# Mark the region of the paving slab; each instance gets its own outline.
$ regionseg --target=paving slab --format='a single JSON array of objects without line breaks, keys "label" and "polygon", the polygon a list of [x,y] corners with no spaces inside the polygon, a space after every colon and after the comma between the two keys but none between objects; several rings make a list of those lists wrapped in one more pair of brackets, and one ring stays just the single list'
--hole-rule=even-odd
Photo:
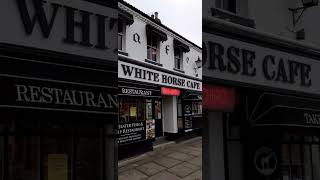
[{"label": "paving slab", "polygon": [[177,160],[184,161],[186,161],[195,157],[195,156],[184,153],[178,152],[174,152],[169,154],[168,153],[167,157],[173,158]]},{"label": "paving slab", "polygon": [[119,180],[202,180],[202,149],[201,138],[196,138],[192,140],[175,144],[171,144],[170,146],[164,146],[164,148],[159,148],[155,151],[144,154],[135,158],[130,159],[124,163],[119,163],[123,165],[119,167]]},{"label": "paving slab", "polygon": [[185,180],[202,180],[202,170],[198,170],[200,171],[197,171],[182,179]]},{"label": "paving slab", "polygon": [[163,171],[147,179],[148,180],[183,180],[177,176],[166,171]]},{"label": "paving slab", "polygon": [[184,162],[182,161],[171,158],[165,157],[158,157],[156,158],[155,158],[153,162],[157,163],[158,164],[167,168],[170,168],[178,164]]},{"label": "paving slab", "polygon": [[126,171],[125,171],[119,174],[118,180],[144,180],[144,179],[148,178],[148,176],[135,169],[131,169]]},{"label": "paving slab", "polygon": [[199,157],[196,157],[187,161],[188,162],[199,167],[202,167],[202,158],[198,156]]},{"label": "paving slab", "polygon": [[165,170],[166,168],[157,164],[153,162],[149,162],[149,163],[144,164],[137,167],[135,168],[137,169],[141,172],[149,176],[152,176],[160,172],[161,171]]},{"label": "paving slab", "polygon": [[183,164],[178,164],[180,165],[177,165],[167,170],[172,173],[173,173],[173,174],[178,176],[182,178],[186,177],[188,175],[193,173],[195,169],[187,165]]}]

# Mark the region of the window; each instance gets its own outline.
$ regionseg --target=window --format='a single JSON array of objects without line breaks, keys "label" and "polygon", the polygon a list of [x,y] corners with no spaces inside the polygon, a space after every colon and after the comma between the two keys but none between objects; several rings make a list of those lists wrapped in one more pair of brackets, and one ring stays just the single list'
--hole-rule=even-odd
[{"label": "window", "polygon": [[235,13],[236,13],[236,0],[216,0],[216,7],[219,8]]},{"label": "window", "polygon": [[175,48],[174,52],[175,60],[175,65],[174,65],[176,69],[182,70],[183,68],[183,53],[181,48]]},{"label": "window", "polygon": [[202,113],[202,102],[201,101],[199,102],[195,101],[193,102],[192,103],[192,114],[199,115],[203,114]]},{"label": "window", "polygon": [[151,60],[155,62],[158,62],[157,58],[158,50],[158,37],[156,35],[152,34],[148,34],[147,37],[147,59]]},{"label": "window", "polygon": [[[9,125],[8,129],[10,134],[7,137],[7,145],[3,147],[3,137],[0,138],[0,147],[2,147],[0,154],[5,150],[8,154],[8,159],[6,160],[5,165],[1,165],[6,173],[4,177],[0,176],[0,180],[53,180],[57,179],[62,180],[107,180],[110,173],[106,166],[112,159],[115,154],[110,154],[109,149],[106,148],[106,137],[102,134],[110,134],[113,128],[106,129],[105,124],[98,122],[85,122],[73,121],[65,122],[55,119],[46,121],[36,120],[15,120]],[[108,139],[110,144],[111,143],[115,140]],[[0,173],[3,171],[1,168]]]},{"label": "window", "polygon": [[119,18],[118,27],[118,50],[123,51],[124,51],[124,48],[125,28],[123,21],[120,19]]}]

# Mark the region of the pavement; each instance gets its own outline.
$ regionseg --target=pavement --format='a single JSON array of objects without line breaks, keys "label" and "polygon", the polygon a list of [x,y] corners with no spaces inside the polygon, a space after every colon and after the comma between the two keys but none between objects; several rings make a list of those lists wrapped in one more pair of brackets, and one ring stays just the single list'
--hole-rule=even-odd
[{"label": "pavement", "polygon": [[201,136],[178,143],[170,143],[167,145],[160,145],[155,147],[154,151],[146,153],[140,156],[130,159],[119,162],[119,174],[118,179],[121,180],[202,180],[202,140]]}]

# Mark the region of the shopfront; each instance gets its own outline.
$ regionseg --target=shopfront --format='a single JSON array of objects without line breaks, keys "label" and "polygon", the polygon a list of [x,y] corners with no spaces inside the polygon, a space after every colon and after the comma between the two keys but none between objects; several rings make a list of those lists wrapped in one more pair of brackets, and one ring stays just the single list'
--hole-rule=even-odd
[{"label": "shopfront", "polygon": [[[154,141],[162,137],[168,137],[171,139],[185,133],[196,129],[200,129],[200,125],[201,119],[201,81],[196,80],[184,77],[154,66],[132,60],[124,56],[119,56],[118,67],[119,71],[119,89],[120,93],[119,98],[119,133],[120,137],[118,142],[120,146],[119,151],[119,159],[132,156],[138,153],[142,153],[146,151],[152,150]],[[195,98],[198,103],[192,103]]]},{"label": "shopfront", "polygon": [[206,128],[204,137],[205,157],[209,169],[204,169],[205,176],[214,177],[223,180],[227,179],[232,180],[250,179],[259,180],[315,180],[320,179],[319,170],[320,158],[319,137],[319,120],[320,102],[319,89],[320,85],[318,80],[320,65],[319,61],[320,57],[317,51],[308,51],[312,48],[279,37],[271,36],[256,31],[238,27],[237,31],[232,30],[231,25],[226,23],[218,24],[207,22],[203,39],[205,44],[204,81],[206,85],[204,89],[204,102],[206,110]]},{"label": "shopfront", "polygon": [[[88,1],[61,2],[62,4],[39,0],[28,1],[22,0],[13,1],[9,0],[0,1],[1,20],[4,24],[0,36],[0,80],[2,87],[0,91],[0,112],[1,116],[0,125],[0,180],[112,180],[117,178],[117,126],[118,108],[117,95],[118,91],[117,82],[117,56],[111,51],[117,47],[108,43],[109,50],[102,48],[107,42],[112,33],[116,34],[116,30],[100,31],[96,34],[98,25],[92,22],[106,25],[110,23],[107,18],[117,20],[117,14],[116,3],[95,4]],[[95,42],[94,37],[102,38]],[[102,16],[93,16],[93,12]],[[96,17],[101,21],[94,21]],[[78,21],[78,16],[83,18]],[[111,80],[103,77],[110,77]],[[82,23],[82,28],[78,25]]]}]

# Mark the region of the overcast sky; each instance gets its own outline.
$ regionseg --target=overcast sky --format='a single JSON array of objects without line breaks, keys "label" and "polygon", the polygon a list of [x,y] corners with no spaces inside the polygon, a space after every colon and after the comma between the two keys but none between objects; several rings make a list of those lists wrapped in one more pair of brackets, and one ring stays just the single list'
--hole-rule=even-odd
[{"label": "overcast sky", "polygon": [[179,34],[201,47],[202,43],[202,0],[124,0],[134,6],[145,13],[149,15],[155,12],[159,12],[159,17],[163,24],[167,26]]}]

